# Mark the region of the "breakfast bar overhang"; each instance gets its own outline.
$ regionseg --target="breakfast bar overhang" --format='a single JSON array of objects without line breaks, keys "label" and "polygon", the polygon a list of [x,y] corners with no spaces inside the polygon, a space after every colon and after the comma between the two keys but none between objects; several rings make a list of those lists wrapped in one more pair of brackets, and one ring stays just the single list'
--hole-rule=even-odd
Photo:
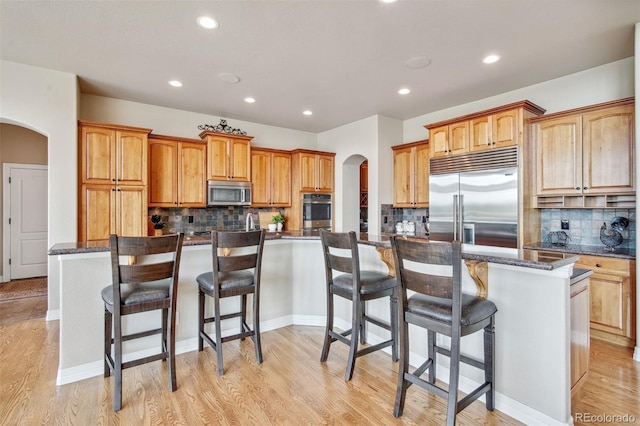
[{"label": "breakfast bar overhang", "polygon": [[[496,408],[527,424],[571,425],[570,367],[570,284],[577,255],[553,262],[539,260],[535,251],[491,248],[464,245],[464,260],[485,263],[488,296],[498,307],[496,318]],[[57,384],[60,385],[103,374],[103,308],[100,290],[111,283],[110,256],[106,242],[89,246],[81,243],[56,244],[48,253],[59,261],[60,284],[60,345]],[[293,233],[272,234],[265,244],[262,267],[261,318],[263,341],[268,339],[267,331],[291,325],[325,326],[324,264],[319,237]],[[177,352],[182,353],[197,350],[197,291],[196,276],[211,269],[211,246],[208,237],[189,237],[185,239],[180,269],[178,305]],[[360,264],[370,270],[389,271],[376,250],[390,247],[388,236],[360,234]],[[410,364],[417,366],[426,358],[426,339],[416,330],[409,330],[418,334],[410,340],[418,343],[411,348]],[[124,352],[139,355],[156,353],[157,340],[148,338],[124,347]],[[478,358],[482,356],[482,336],[466,336],[462,342],[462,353]],[[462,369],[461,390],[465,393],[482,381],[479,372]],[[336,305],[336,327],[349,329],[351,311],[345,303]],[[144,329],[148,322],[158,321],[152,314],[141,314],[123,326],[130,331]],[[371,302],[367,307],[370,314],[382,316],[389,315],[387,302]],[[463,290],[475,294],[478,286],[464,267]],[[374,344],[383,339],[383,331],[370,326],[369,341]],[[444,364],[438,369],[438,378],[446,382],[448,378],[448,360],[440,358]],[[389,411],[393,408],[394,395],[389,395]]]}]

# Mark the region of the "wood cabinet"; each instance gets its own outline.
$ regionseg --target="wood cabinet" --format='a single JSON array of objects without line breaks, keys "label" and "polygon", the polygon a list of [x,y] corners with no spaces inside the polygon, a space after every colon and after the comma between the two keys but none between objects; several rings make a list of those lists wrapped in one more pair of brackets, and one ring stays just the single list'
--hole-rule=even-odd
[{"label": "wood cabinet", "polygon": [[293,170],[293,178],[299,182],[299,190],[302,192],[312,192],[329,193],[333,192],[334,178],[334,160],[335,154],[301,150],[296,150],[292,152]]},{"label": "wood cabinet", "polygon": [[112,233],[128,236],[147,235],[147,180],[148,136],[151,130],[142,128],[86,121],[79,121],[78,130],[79,177],[79,203],[78,236],[79,241],[107,240]]},{"label": "wood cabinet", "polygon": [[149,207],[206,207],[206,165],[207,159],[206,142],[200,140],[180,138],[161,135],[150,135],[149,140]]},{"label": "wood cabinet", "polygon": [[430,148],[429,140],[424,140],[406,144],[400,145],[392,147],[393,153],[394,177],[393,188],[394,186],[394,194],[393,203],[394,207],[429,207],[429,168]]},{"label": "wood cabinet", "polygon": [[458,154],[468,152],[469,148],[469,121],[460,122],[429,129],[429,139],[431,142],[431,148],[430,157],[438,157]]},{"label": "wood cabinet", "polygon": [[590,343],[589,320],[589,278],[587,277],[571,285],[570,292],[570,332],[571,342],[570,346],[571,368],[571,390],[573,394],[586,379],[589,369]]},{"label": "wood cabinet", "polygon": [[207,141],[207,180],[240,181],[249,182],[251,177],[251,168],[250,143],[253,137],[206,131],[200,133],[200,138]]},{"label": "wood cabinet", "polygon": [[366,160],[360,164],[360,207],[368,207],[368,161]]},{"label": "wood cabinet", "polygon": [[534,123],[537,164],[536,171],[538,206],[553,208],[561,207],[576,208],[614,207],[625,208],[635,207],[634,98],[621,100],[553,114],[530,120]]},{"label": "wood cabinet", "polygon": [[470,135],[469,151],[479,151],[489,149],[501,148],[518,144],[520,128],[519,111],[517,108],[473,119],[469,121]]},{"label": "wood cabinet", "polygon": [[545,110],[528,101],[522,101],[436,123],[424,126],[429,130],[430,156],[434,158],[490,149],[500,148],[517,145],[522,145],[525,140],[524,134],[525,120],[532,116],[542,115]]},{"label": "wood cabinet", "polygon": [[287,228],[290,230],[297,230],[302,229],[303,224],[302,207],[302,194],[307,193],[321,193],[332,194],[334,187],[334,163],[335,153],[302,149],[291,150],[291,207],[285,210],[285,215],[287,218]]},{"label": "wood cabinet", "polygon": [[594,273],[590,279],[590,324],[592,337],[631,347],[635,346],[635,325],[636,321],[635,298],[635,261],[624,259],[596,256],[580,255],[579,261],[575,264],[576,268],[592,269]]},{"label": "wood cabinet", "polygon": [[291,152],[285,151],[261,148],[253,148],[251,151],[251,171],[252,193],[252,206],[257,207],[289,207],[291,203]]}]

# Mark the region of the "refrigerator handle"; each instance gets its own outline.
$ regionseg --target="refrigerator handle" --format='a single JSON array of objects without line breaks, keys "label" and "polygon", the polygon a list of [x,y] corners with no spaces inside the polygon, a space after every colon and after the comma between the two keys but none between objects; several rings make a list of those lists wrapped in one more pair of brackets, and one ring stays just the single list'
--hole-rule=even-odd
[{"label": "refrigerator handle", "polygon": [[458,195],[453,195],[453,241],[457,240],[458,224]]},{"label": "refrigerator handle", "polygon": [[458,223],[459,228],[458,232],[460,236],[460,242],[464,244],[464,195],[460,194],[459,199],[458,216],[458,220],[457,225]]}]

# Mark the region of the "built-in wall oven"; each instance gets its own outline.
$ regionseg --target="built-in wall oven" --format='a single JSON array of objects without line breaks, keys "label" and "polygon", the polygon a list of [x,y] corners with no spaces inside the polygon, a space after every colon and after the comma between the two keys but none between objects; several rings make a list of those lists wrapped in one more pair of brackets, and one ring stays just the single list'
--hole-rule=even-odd
[{"label": "built-in wall oven", "polygon": [[330,194],[302,193],[302,205],[303,229],[318,229],[322,228],[330,230],[332,225],[332,195]]}]

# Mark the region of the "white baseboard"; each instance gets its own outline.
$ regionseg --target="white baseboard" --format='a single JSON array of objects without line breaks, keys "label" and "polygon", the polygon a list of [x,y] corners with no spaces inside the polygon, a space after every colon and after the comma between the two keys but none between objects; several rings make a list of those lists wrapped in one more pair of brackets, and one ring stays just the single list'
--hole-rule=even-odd
[{"label": "white baseboard", "polygon": [[58,309],[54,309],[56,310],[48,310],[46,316],[46,321],[52,321],[59,320],[60,318],[60,310]]},{"label": "white baseboard", "polygon": [[635,346],[633,358],[635,361],[640,362],[640,346]]},{"label": "white baseboard", "polygon": [[[496,392],[495,399],[495,409],[504,413],[515,419],[528,425],[553,426],[573,426],[573,421],[572,417],[566,422],[560,422],[517,401]],[[56,384],[62,385],[101,375],[103,374],[103,360],[63,369],[58,369]],[[313,326],[326,326],[325,316],[318,316],[292,315],[261,322],[261,333],[292,325]],[[197,350],[197,338],[194,337],[176,342],[176,355]],[[465,377],[460,377],[459,387],[461,391],[467,393],[477,388],[480,384]],[[158,352],[154,349],[147,349],[124,355],[125,361],[151,355]],[[437,378],[447,384],[449,376],[449,369],[439,364]],[[410,364],[415,367],[419,366],[425,361],[424,357],[411,352],[410,357]],[[336,328],[345,330],[350,328],[350,323],[336,318],[334,324]],[[367,339],[370,344],[375,344],[383,341],[380,336],[368,333]],[[638,360],[640,350],[636,346],[634,359]],[[382,350],[390,355],[390,347]],[[484,401],[484,396],[479,399]],[[395,398],[392,394],[389,398]]]}]

